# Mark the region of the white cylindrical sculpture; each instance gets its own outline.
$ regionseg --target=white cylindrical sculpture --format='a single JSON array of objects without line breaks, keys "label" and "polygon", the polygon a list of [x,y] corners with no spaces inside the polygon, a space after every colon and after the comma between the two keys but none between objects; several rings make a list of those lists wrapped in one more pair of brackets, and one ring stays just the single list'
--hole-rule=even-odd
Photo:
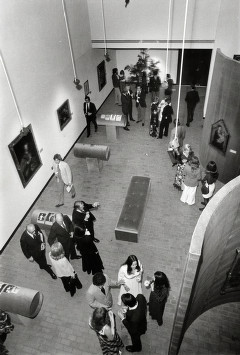
[{"label": "white cylindrical sculpture", "polygon": [[101,160],[108,161],[110,156],[110,148],[107,146],[100,145],[86,144],[76,143],[74,147],[74,156],[80,158],[95,158]]}]

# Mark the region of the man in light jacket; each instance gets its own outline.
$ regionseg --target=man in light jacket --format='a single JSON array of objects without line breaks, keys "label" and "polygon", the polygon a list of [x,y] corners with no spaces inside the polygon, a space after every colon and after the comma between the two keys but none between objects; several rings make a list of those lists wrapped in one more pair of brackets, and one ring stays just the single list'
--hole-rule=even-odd
[{"label": "man in light jacket", "polygon": [[53,158],[54,162],[53,165],[53,169],[57,180],[59,196],[59,201],[57,205],[54,207],[59,207],[63,205],[64,205],[64,189],[66,186],[66,190],[70,193],[71,193],[72,198],[74,198],[76,194],[75,193],[75,189],[73,183],[73,179],[71,170],[68,164],[62,160],[62,158],[60,154],[55,154]]}]

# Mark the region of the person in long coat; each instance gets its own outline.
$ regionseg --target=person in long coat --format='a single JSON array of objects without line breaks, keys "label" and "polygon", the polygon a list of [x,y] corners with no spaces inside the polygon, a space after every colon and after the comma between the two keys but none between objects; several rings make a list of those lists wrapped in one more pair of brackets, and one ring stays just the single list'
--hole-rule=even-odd
[{"label": "person in long coat", "polygon": [[99,252],[95,244],[94,243],[89,231],[87,229],[76,226],[74,231],[74,235],[77,247],[82,257],[82,268],[83,272],[87,272],[88,274],[92,273],[93,276],[96,272],[101,272],[104,268]]}]

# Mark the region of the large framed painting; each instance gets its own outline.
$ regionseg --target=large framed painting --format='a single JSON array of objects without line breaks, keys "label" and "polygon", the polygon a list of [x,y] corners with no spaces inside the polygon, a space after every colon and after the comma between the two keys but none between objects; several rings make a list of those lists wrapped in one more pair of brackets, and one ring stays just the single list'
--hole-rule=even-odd
[{"label": "large framed painting", "polygon": [[42,165],[41,159],[36,144],[34,136],[32,129],[31,124],[21,131],[21,132],[8,146],[10,151],[18,173],[24,188],[26,187],[29,182],[33,177]]},{"label": "large framed painting", "polygon": [[211,130],[210,143],[214,148],[218,149],[221,153],[225,154],[225,152],[226,152],[229,139],[229,135],[230,136],[226,126],[223,120],[220,120],[212,124]]},{"label": "large framed painting", "polygon": [[72,117],[72,116],[70,108],[69,100],[66,100],[57,110],[58,119],[59,121],[60,129],[63,130],[65,126],[69,123]]},{"label": "large framed painting", "polygon": [[105,61],[103,60],[97,67],[98,82],[99,86],[99,91],[101,91],[106,84],[106,74]]}]

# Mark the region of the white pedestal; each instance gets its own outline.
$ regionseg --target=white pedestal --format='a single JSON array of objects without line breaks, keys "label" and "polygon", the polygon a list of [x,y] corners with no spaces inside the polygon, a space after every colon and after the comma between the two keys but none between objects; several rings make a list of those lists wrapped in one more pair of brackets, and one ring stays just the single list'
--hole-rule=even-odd
[{"label": "white pedestal", "polygon": [[117,126],[112,125],[110,126],[106,126],[106,130],[107,140],[109,142],[113,142],[117,141],[119,134],[119,127]]}]

